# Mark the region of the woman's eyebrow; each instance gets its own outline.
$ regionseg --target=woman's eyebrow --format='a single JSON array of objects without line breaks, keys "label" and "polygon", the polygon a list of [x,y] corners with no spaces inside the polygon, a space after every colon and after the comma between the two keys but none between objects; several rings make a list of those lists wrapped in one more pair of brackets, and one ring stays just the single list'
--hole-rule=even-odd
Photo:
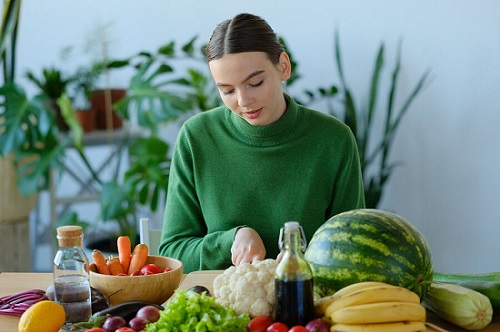
[{"label": "woman's eyebrow", "polygon": [[[241,83],[244,83],[254,77],[260,74],[266,72],[263,70],[258,70],[254,72],[253,72],[241,81]],[[230,84],[220,83],[215,84],[219,87],[230,86]]]}]

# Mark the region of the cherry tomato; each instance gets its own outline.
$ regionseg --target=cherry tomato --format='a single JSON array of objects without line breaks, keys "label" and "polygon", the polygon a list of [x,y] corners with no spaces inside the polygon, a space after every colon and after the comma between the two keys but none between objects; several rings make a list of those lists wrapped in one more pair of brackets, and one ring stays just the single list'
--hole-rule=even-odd
[{"label": "cherry tomato", "polygon": [[85,331],[87,332],[106,332],[106,330],[102,328],[98,327],[94,327],[96,328],[92,328]]},{"label": "cherry tomato", "polygon": [[299,325],[297,325],[293,327],[287,332],[309,332],[309,330],[305,328],[306,327]]},{"label": "cherry tomato", "polygon": [[288,332],[288,328],[285,324],[278,322],[272,324],[267,328],[266,332]]},{"label": "cherry tomato", "polygon": [[172,271],[172,268],[171,267],[168,267],[163,271],[166,272]]},{"label": "cherry tomato", "polygon": [[265,315],[261,315],[255,317],[251,319],[247,327],[247,332],[266,332],[266,330],[270,325],[274,323],[273,319],[269,316]]},{"label": "cherry tomato", "polygon": [[118,329],[114,332],[136,332],[135,330],[129,327],[123,327]]},{"label": "cherry tomato", "polygon": [[140,273],[143,275],[147,275],[160,273],[164,271],[164,270],[159,267],[155,264],[146,264],[141,268]]}]

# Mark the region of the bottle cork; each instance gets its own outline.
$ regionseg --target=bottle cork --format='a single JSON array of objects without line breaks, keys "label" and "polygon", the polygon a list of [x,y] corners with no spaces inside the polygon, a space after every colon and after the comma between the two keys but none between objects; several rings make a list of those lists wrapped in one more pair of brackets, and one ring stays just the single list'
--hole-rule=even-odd
[{"label": "bottle cork", "polygon": [[83,235],[82,237],[83,232],[81,226],[61,226],[57,228],[57,236],[58,242],[60,247],[82,246],[82,241]]}]

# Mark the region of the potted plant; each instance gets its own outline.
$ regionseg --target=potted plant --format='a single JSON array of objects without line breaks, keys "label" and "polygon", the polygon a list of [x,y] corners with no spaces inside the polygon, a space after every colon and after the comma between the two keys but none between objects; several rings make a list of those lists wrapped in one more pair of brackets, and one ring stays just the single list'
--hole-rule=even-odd
[{"label": "potted plant", "polygon": [[[141,52],[123,60],[111,60],[101,66],[114,70],[128,66],[136,69],[130,81],[126,96],[114,105],[121,120],[129,122],[135,117],[137,125],[144,134],[138,137],[129,137],[126,142],[129,164],[128,168],[122,176],[106,181],[95,170],[91,171],[93,179],[90,184],[95,192],[99,193],[100,218],[104,224],[115,223],[117,232],[110,234],[100,230],[92,232],[92,243],[87,245],[94,248],[100,244],[116,245],[116,236],[127,235],[134,241],[137,237],[139,215],[137,211],[156,212],[167,189],[170,163],[169,152],[170,146],[160,135],[160,129],[165,125],[180,118],[183,114],[197,109],[200,98],[195,98],[199,94],[187,83],[194,74],[194,70],[189,70],[188,78],[176,75],[171,64],[175,60],[188,60],[200,61],[194,56],[193,45],[195,37],[182,47],[182,52],[179,56],[173,42],[159,48],[157,52]],[[86,227],[92,223],[79,217],[74,211],[70,211],[58,221],[62,224],[75,223]],[[71,108],[70,104],[63,106],[63,114],[72,112],[64,108]],[[208,97],[205,101],[206,108],[210,107]],[[104,248],[105,251],[115,251],[114,248]],[[179,87],[185,89],[183,93],[178,92]],[[93,167],[88,163],[89,170]],[[100,236],[93,236],[96,232]]]},{"label": "potted plant", "polygon": [[[4,10],[2,24],[0,32],[0,55],[3,70],[3,82],[0,88],[1,101],[0,106],[0,171],[2,178],[0,189],[0,196],[2,217],[8,220],[1,220],[2,231],[6,236],[0,245],[13,254],[9,257],[20,257],[19,262],[2,262],[3,269],[10,271],[23,270],[29,270],[31,264],[29,240],[29,214],[36,202],[36,193],[43,187],[47,185],[48,168],[47,159],[57,158],[60,153],[57,137],[58,131],[53,114],[48,107],[49,98],[40,96],[33,98],[28,98],[24,89],[15,82],[15,59],[16,41],[21,0],[4,1]],[[8,214],[9,209],[14,209],[15,215]]]},{"label": "potted plant", "polygon": [[[379,81],[383,71],[385,50],[383,42],[378,49],[370,84],[368,101],[364,108],[358,106],[344,75],[338,32],[335,33],[335,62],[340,80],[340,88],[334,85],[327,87],[321,87],[314,91],[305,91],[309,98],[308,103],[312,103],[320,99],[328,99],[329,103],[329,112],[341,118],[351,129],[356,139],[357,143],[364,182],[366,207],[371,208],[377,208],[385,187],[396,164],[389,162],[389,156],[396,132],[404,116],[408,111],[412,103],[428,82],[429,71],[424,72],[410,93],[403,102],[401,107],[397,109],[395,104],[399,73],[401,68],[401,42],[398,46],[395,65],[392,72],[389,91],[387,96],[384,123],[379,141],[372,143],[373,137],[374,121],[377,114],[377,106],[379,87]],[[339,101],[338,107],[334,105]],[[340,100],[335,99],[340,96]]]}]

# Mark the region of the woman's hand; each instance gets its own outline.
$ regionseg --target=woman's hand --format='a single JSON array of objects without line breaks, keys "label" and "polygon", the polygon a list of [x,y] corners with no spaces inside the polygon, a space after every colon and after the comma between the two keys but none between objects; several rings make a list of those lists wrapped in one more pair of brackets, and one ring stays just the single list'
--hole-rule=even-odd
[{"label": "woman's hand", "polygon": [[262,240],[260,236],[254,229],[247,227],[242,227],[236,232],[234,242],[231,248],[232,258],[232,263],[237,266],[243,263],[251,263],[259,261],[264,259],[266,255],[266,250]]}]

